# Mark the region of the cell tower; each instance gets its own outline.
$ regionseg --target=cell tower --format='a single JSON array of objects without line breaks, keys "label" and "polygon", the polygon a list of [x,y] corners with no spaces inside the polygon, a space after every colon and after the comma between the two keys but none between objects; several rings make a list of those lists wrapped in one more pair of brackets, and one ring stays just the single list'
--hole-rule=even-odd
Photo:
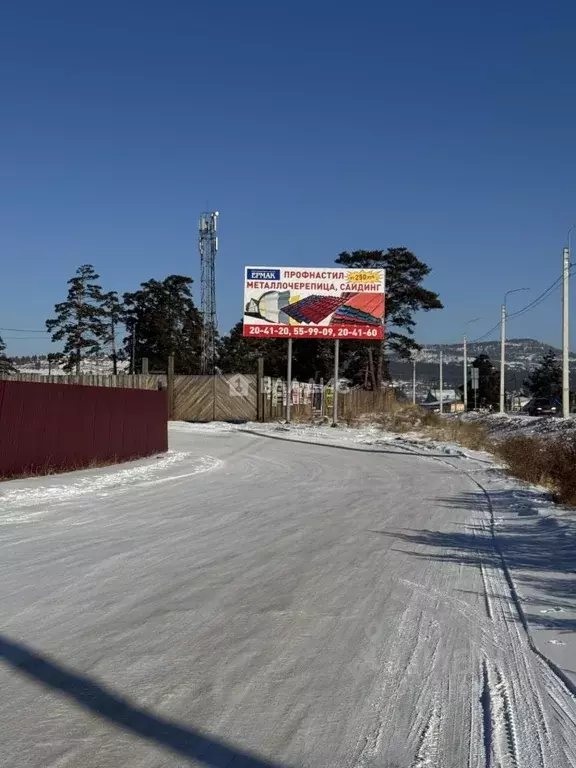
[{"label": "cell tower", "polygon": [[201,370],[203,374],[213,375],[215,371],[216,351],[216,331],[217,327],[216,308],[215,261],[218,248],[217,223],[219,211],[202,213],[200,216],[198,244],[201,262],[201,297],[202,329]]}]

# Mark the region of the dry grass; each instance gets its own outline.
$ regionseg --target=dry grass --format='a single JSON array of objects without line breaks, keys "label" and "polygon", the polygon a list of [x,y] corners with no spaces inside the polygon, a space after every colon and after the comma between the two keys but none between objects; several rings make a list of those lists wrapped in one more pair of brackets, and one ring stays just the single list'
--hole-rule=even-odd
[{"label": "dry grass", "polygon": [[397,405],[389,411],[373,418],[383,429],[400,433],[416,431],[425,436],[439,441],[454,442],[472,450],[488,451],[503,461],[510,475],[529,483],[546,487],[552,491],[556,500],[561,503],[576,506],[576,443],[564,440],[522,436],[509,438],[503,441],[493,441],[484,425],[453,419],[443,419],[438,415],[410,405]]},{"label": "dry grass", "polygon": [[487,431],[482,425],[473,423],[463,422],[457,419],[445,420],[437,414],[419,407],[410,405],[397,405],[391,410],[373,417],[372,422],[376,423],[384,429],[394,432],[403,433],[416,431],[427,437],[443,441],[454,441],[473,450],[492,450],[492,444]]},{"label": "dry grass", "polygon": [[426,428],[439,426],[442,420],[435,414],[418,407],[394,404],[390,409],[376,413],[367,413],[347,420],[348,426],[357,427],[362,427],[368,424],[376,424],[382,428],[393,432],[404,433],[415,431],[421,431]]},{"label": "dry grass", "polygon": [[558,439],[554,440],[535,437],[518,437],[510,438],[496,445],[495,452],[505,463],[511,475],[530,483],[547,487],[552,491],[556,500],[576,507],[576,445],[572,442]]}]

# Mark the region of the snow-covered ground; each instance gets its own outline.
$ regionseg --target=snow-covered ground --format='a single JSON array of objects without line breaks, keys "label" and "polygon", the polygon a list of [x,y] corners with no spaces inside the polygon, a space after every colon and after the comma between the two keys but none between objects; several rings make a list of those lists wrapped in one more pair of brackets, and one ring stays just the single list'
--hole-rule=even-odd
[{"label": "snow-covered ground", "polygon": [[554,507],[545,493],[506,479],[488,456],[412,436],[392,436],[373,427],[356,430],[284,425],[171,425],[171,454],[115,468],[0,484],[0,607],[4,625],[0,643],[1,722],[0,766],[88,768],[202,765],[237,768],[562,768],[576,765],[576,555],[573,512]]}]

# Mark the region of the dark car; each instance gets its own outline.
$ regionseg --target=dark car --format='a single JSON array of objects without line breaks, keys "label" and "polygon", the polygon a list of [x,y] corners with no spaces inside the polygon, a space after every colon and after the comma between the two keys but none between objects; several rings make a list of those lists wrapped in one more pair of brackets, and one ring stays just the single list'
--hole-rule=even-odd
[{"label": "dark car", "polygon": [[545,398],[535,398],[528,403],[525,410],[530,416],[560,416],[562,413],[562,404],[558,398]]}]

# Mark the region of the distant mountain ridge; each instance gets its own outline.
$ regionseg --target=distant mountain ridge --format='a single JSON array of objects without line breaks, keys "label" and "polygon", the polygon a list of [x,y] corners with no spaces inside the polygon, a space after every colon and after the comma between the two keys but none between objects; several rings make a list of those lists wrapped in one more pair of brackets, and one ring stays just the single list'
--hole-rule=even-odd
[{"label": "distant mountain ridge", "polygon": [[[416,372],[419,395],[425,394],[427,388],[439,386],[439,351],[443,350],[443,377],[445,387],[461,387],[463,380],[463,347],[462,342],[454,344],[429,344],[416,355]],[[506,352],[506,391],[522,391],[525,380],[537,366],[545,353],[552,349],[560,360],[561,351],[552,345],[532,339],[507,339]],[[468,344],[468,365],[480,354],[487,354],[497,370],[500,368],[500,341],[485,341]],[[393,381],[411,391],[412,373],[412,363],[392,356],[389,361],[389,371]],[[576,354],[570,353],[570,362],[573,375],[576,371]]]},{"label": "distant mountain ridge", "polygon": [[[556,348],[552,345],[533,339],[525,338],[508,339],[506,343],[506,363],[509,368],[524,371],[531,371],[538,365],[542,357],[548,350],[552,349],[560,359],[562,350]],[[463,363],[463,344],[460,342],[455,344],[429,344],[417,354],[417,361],[423,363],[437,363],[439,358],[439,351],[443,350],[443,357],[445,365]],[[486,354],[498,368],[500,357],[500,341],[483,341],[481,342],[468,343],[468,358],[470,362],[480,354]],[[570,353],[570,362],[576,365],[576,353]],[[400,362],[399,358],[391,357],[391,362]]]}]

